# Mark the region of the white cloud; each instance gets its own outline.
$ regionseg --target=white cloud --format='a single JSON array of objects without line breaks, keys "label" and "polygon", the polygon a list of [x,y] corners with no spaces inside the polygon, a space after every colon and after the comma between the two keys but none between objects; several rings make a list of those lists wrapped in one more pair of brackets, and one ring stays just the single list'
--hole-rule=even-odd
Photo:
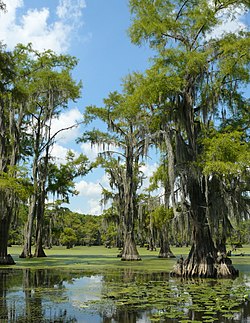
[{"label": "white cloud", "polygon": [[[111,145],[106,147],[104,147],[101,145],[92,145],[91,143],[87,142],[86,143],[82,143],[81,146],[80,146],[83,153],[84,154],[88,157],[90,161],[91,161],[95,160],[99,153],[101,153],[105,151],[110,151],[119,152],[119,148],[115,146]],[[106,149],[103,149],[104,148]]]},{"label": "white cloud", "polygon": [[241,7],[237,8],[234,8],[226,9],[221,12],[220,11],[220,16],[222,23],[211,31],[207,38],[209,39],[212,38],[220,38],[225,33],[236,33],[247,29],[247,26],[243,23],[242,19],[243,17],[246,13],[245,9]]},{"label": "white cloud", "polygon": [[77,183],[75,187],[79,194],[77,197],[78,203],[78,210],[81,210],[80,214],[81,213],[88,214],[99,215],[102,213],[104,208],[109,207],[109,204],[106,206],[101,205],[100,202],[102,198],[102,188],[104,187],[109,189],[109,183],[106,174],[102,175],[101,175],[99,179],[94,182],[95,181],[87,180],[82,180]]},{"label": "white cloud", "polygon": [[[51,156],[53,157],[55,162],[57,165],[66,163],[66,156],[69,150],[69,149],[64,147],[61,145],[57,143],[55,143],[52,148],[51,152]],[[79,156],[79,153],[72,149],[70,149],[75,155],[76,157]]]},{"label": "white cloud", "polygon": [[74,20],[75,21],[79,21],[78,20],[82,15],[82,8],[83,10],[86,6],[86,4],[84,0],[73,0],[75,1],[69,0],[59,0],[59,4],[57,7],[56,12],[59,18],[61,19],[68,20],[73,18]]},{"label": "white cloud", "polygon": [[[78,108],[74,108],[61,113],[58,119],[53,119],[52,124],[52,134],[54,134],[58,131],[65,128],[70,127],[82,121],[83,119],[82,113],[80,112]],[[79,135],[80,137],[80,132],[81,130],[79,125],[68,130],[63,131],[59,133],[56,137],[57,142],[63,144],[67,144],[65,143],[73,142]]]},{"label": "white cloud", "polygon": [[[91,199],[92,200],[88,200],[88,203],[84,203],[84,207],[78,207],[74,208],[70,207],[71,211],[81,214],[89,214],[98,216],[102,214],[103,210],[99,202],[99,200]],[[66,207],[68,207],[67,204]]]},{"label": "white cloud", "polygon": [[91,143],[87,142],[86,143],[82,143],[80,146],[83,153],[84,154],[88,157],[90,161],[94,161],[98,155],[98,154],[100,151],[100,150],[97,145],[91,145]]},{"label": "white cloud", "polygon": [[149,186],[149,179],[153,174],[156,170],[159,165],[156,163],[152,164],[146,163],[146,164],[141,166],[140,169],[144,174],[144,175],[146,178],[143,183],[143,186],[144,188]]},{"label": "white cloud", "polygon": [[97,200],[100,200],[101,192],[102,192],[102,188],[99,183],[95,183],[90,181],[88,182],[84,180],[79,181],[81,182],[76,183],[76,190],[79,191],[79,195],[86,197],[90,197],[92,198],[94,197],[99,199]]},{"label": "white cloud", "polygon": [[109,179],[106,173],[104,173],[104,174],[101,178],[100,182],[103,187],[109,187],[109,182],[110,184]]},{"label": "white cloud", "polygon": [[99,183],[95,183],[90,181],[88,182],[84,180],[82,180],[78,183],[76,183],[76,187],[75,187],[79,192],[78,199],[82,199],[84,207],[84,208],[81,213],[97,215],[101,215],[102,211],[100,203],[102,188]]},{"label": "white cloud", "polygon": [[[100,177],[100,179],[95,182],[82,180],[76,184],[76,189],[79,193],[77,199],[82,201],[82,207],[78,208],[78,212],[86,214],[86,213],[96,215],[102,214],[104,208],[110,207],[110,203],[105,206],[100,205],[100,201],[102,197],[102,186],[110,190],[109,182],[108,178],[106,174],[105,174]],[[142,170],[147,177],[143,187],[146,187],[149,183],[149,178],[157,168],[157,164],[155,163],[153,164],[147,164],[141,167],[141,172]]]},{"label": "white cloud", "polygon": [[97,199],[92,199],[90,200],[89,201],[89,212],[87,213],[94,215],[99,215],[101,214],[103,210],[101,204],[100,206],[100,201],[96,200]]},{"label": "white cloud", "polygon": [[80,19],[82,15],[82,12],[85,7],[85,1],[81,0],[76,1],[72,0],[60,0],[56,10],[57,14],[57,19],[53,22],[49,23],[50,13],[49,8],[31,9],[21,14],[21,16],[18,15],[20,9],[23,9],[24,5],[24,1],[20,0],[5,0],[7,13],[0,12],[1,25],[0,34],[0,39],[6,44],[8,48],[12,50],[17,43],[27,44],[31,42],[34,48],[40,51],[47,49],[51,49],[58,53],[66,52],[70,45],[72,34],[81,26]]},{"label": "white cloud", "polygon": [[97,216],[102,214],[103,210],[102,206],[100,205],[99,200],[93,199],[89,199],[87,205],[85,202],[84,208],[80,207],[74,209],[70,209],[74,212],[82,214],[88,214],[95,215]]},{"label": "white cloud", "polygon": [[53,157],[54,157],[57,164],[64,163],[68,150],[68,149],[56,143],[55,143],[52,148],[51,155]]},{"label": "white cloud", "polygon": [[158,166],[158,164],[156,163],[152,164],[146,163],[144,165],[140,166],[140,169],[147,177],[152,176],[153,172],[155,172]]}]

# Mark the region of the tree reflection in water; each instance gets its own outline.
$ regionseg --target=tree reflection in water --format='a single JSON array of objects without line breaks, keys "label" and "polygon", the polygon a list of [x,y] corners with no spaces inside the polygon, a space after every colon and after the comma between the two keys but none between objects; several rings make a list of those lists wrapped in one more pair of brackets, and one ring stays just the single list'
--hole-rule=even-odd
[{"label": "tree reflection in water", "polygon": [[8,309],[6,297],[7,285],[7,275],[8,273],[4,270],[0,270],[0,321],[4,320],[8,320]]},{"label": "tree reflection in water", "polygon": [[[244,289],[245,281],[249,282],[249,277],[242,277],[235,280],[185,280],[170,278],[168,273],[147,273],[137,272],[130,268],[118,271],[107,271],[102,275],[91,272],[76,271],[72,272],[48,269],[35,270],[29,269],[17,270],[13,269],[0,269],[0,323],[28,322],[57,322],[126,323],[151,322],[153,317],[160,322],[173,323],[182,320],[201,322],[215,321],[228,323],[235,322],[247,323],[250,318],[250,305],[248,301],[244,302]],[[240,297],[243,297],[242,303],[239,307]]]},{"label": "tree reflection in water", "polygon": [[66,310],[56,309],[54,302],[57,299],[62,299],[64,291],[62,287],[62,283],[65,278],[60,274],[56,274],[49,270],[36,270],[26,269],[22,270],[6,269],[2,269],[0,272],[0,322],[32,322],[36,323],[41,322],[77,322],[76,318],[68,315]]}]

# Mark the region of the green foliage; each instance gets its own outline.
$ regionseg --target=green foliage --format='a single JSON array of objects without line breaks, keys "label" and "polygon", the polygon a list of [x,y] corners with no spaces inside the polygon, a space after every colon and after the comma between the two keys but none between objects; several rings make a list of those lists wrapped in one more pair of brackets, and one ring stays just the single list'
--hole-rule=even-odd
[{"label": "green foliage", "polygon": [[250,150],[249,144],[244,140],[244,136],[242,132],[236,131],[231,132],[215,133],[212,137],[203,139],[204,150],[203,157],[202,155],[203,169],[204,173],[208,175],[208,174],[215,173],[215,174],[228,176],[229,175],[238,176],[245,173],[249,169],[250,163]]},{"label": "green foliage", "polygon": [[[137,92],[144,93],[145,99],[151,105],[164,105],[166,109],[170,101],[171,111],[176,109],[189,90],[193,90],[192,104],[202,112],[205,120],[209,111],[213,114],[225,107],[239,109],[245,100],[241,94],[241,86],[249,82],[249,65],[250,51],[249,34],[246,30],[238,33],[226,33],[219,38],[212,38],[211,31],[221,25],[227,11],[230,19],[235,20],[233,13],[235,8],[249,10],[249,2],[240,0],[219,2],[203,0],[198,3],[193,1],[168,1],[164,0],[150,1],[130,0],[130,5],[132,16],[132,23],[129,31],[132,42],[139,44],[145,41],[156,51],[152,66],[145,74]],[[171,119],[179,123],[181,115],[181,110],[174,119],[175,113],[170,115]],[[233,116],[237,117],[234,109]]]},{"label": "green foliage", "polygon": [[[57,200],[57,203],[48,206],[46,210],[45,217],[45,227],[46,237],[44,237],[48,246],[50,240],[53,245],[58,245],[61,243],[66,246],[65,240],[65,236],[73,236],[75,240],[73,244],[76,245],[99,245],[102,243],[101,238],[102,222],[102,218],[99,216],[94,216],[81,214],[71,211],[67,208],[61,207],[60,204],[65,202]],[[65,228],[70,229],[70,231],[65,233]]]},{"label": "green foliage", "polygon": [[86,175],[90,170],[93,166],[85,155],[81,154],[77,157],[75,157],[74,152],[68,151],[66,158],[66,163],[58,165],[51,163],[49,164],[48,181],[47,192],[49,192],[64,200],[67,204],[69,200],[69,195],[75,195],[79,193],[75,190],[75,186],[74,179],[77,177]]},{"label": "green foliage", "polygon": [[101,231],[102,243],[108,247],[115,246],[116,246],[117,242],[120,237],[119,236],[118,228],[119,226],[119,217],[117,208],[115,207],[115,203],[113,203],[112,207],[109,208],[103,211],[102,218],[102,226]]},{"label": "green foliage", "polygon": [[0,190],[12,193],[13,194],[19,199],[22,200],[27,200],[33,190],[33,188],[31,184],[27,178],[16,176],[15,177],[9,173],[1,172],[0,173]]},{"label": "green foliage", "polygon": [[195,41],[211,31],[215,26],[220,24],[221,17],[218,13],[223,10],[227,9],[232,18],[233,14],[232,13],[235,8],[240,7],[246,10],[249,8],[249,1],[223,1],[223,3],[215,1],[211,2],[204,0],[198,2],[192,1],[183,2],[178,0],[174,1],[158,0],[154,1],[148,0],[130,0],[129,2],[133,20],[133,24],[130,28],[130,36],[133,43],[140,45],[145,41],[150,42],[150,46],[156,49],[160,50],[170,44],[174,40],[179,42],[184,46],[189,46],[194,45]]},{"label": "green foliage", "polygon": [[150,185],[148,189],[150,191],[152,191],[157,189],[160,187],[165,187],[166,183],[168,183],[168,171],[166,163],[163,163],[159,165],[157,169],[150,178]]},{"label": "green foliage", "polygon": [[18,205],[18,210],[17,208],[16,213],[13,218],[10,227],[8,244],[11,245],[22,245],[23,243],[23,236],[26,220],[27,222],[28,211],[28,207],[26,203],[24,203]]},{"label": "green foliage", "polygon": [[[170,199],[178,222],[177,227],[181,227],[181,223],[189,225],[187,214],[192,214],[192,221],[199,223],[203,217],[204,223],[209,223],[211,231],[219,232],[219,223],[230,223],[229,217],[241,217],[249,211],[249,115],[249,100],[241,89],[248,84],[250,77],[249,69],[250,53],[249,32],[246,30],[234,33],[228,32],[216,35],[217,30],[226,19],[235,20],[234,9],[249,10],[250,2],[243,0],[229,1],[202,1],[129,0],[132,17],[131,27],[129,31],[132,42],[141,46],[145,41],[154,51],[154,57],[151,61],[152,65],[144,74],[138,76],[134,95],[150,115],[149,131],[154,134],[155,144],[159,147],[167,165],[164,175],[160,178],[161,169],[158,170],[151,182],[150,191],[163,184],[165,191],[165,204],[170,206]],[[155,211],[155,219],[164,218],[164,213],[161,207]],[[205,205],[204,210],[197,211],[197,205]],[[224,227],[223,234],[229,231]],[[195,241],[195,246],[202,242]]]},{"label": "green foliage", "polygon": [[[16,207],[18,207],[17,198],[24,200],[31,196],[40,200],[35,202],[40,208],[35,211],[40,213],[41,218],[46,196],[45,187],[48,177],[48,161],[50,157],[50,148],[54,143],[57,135],[60,131],[52,135],[51,130],[51,120],[58,116],[62,108],[67,108],[69,100],[75,100],[80,97],[81,84],[72,79],[71,72],[77,63],[76,59],[68,55],[58,55],[50,50],[40,52],[33,49],[31,43],[26,46],[20,44],[11,52],[6,52],[4,46],[0,48],[1,61],[0,66],[1,77],[0,86],[1,90],[0,125],[0,139],[1,143],[0,156],[0,189],[12,193],[12,215],[16,213]],[[73,178],[78,175],[83,175],[87,172],[86,157],[80,156],[72,162],[74,174],[70,178],[71,182],[63,183],[60,194],[67,195],[66,185],[73,187]],[[26,160],[29,168],[25,176],[20,170]],[[62,170],[69,176],[70,169],[66,167]],[[6,208],[3,202],[2,209]],[[33,216],[37,215],[32,211]]]},{"label": "green foliage", "polygon": [[162,226],[167,224],[172,220],[174,216],[173,209],[171,208],[167,208],[163,205],[160,205],[154,209],[152,213],[153,221],[155,226],[160,229],[162,228]]},{"label": "green foliage", "polygon": [[60,236],[60,243],[63,245],[67,246],[67,249],[72,248],[77,241],[77,238],[75,233],[73,229],[71,228],[64,228],[64,229]]},{"label": "green foliage", "polygon": [[238,245],[249,244],[250,242],[250,220],[243,220],[236,224],[234,224],[234,229],[231,233],[229,237],[228,242],[229,243],[236,246]]},{"label": "green foliage", "polygon": [[81,233],[80,242],[83,245],[91,246],[96,245],[100,245],[101,243],[101,232],[100,234],[101,228],[101,217],[97,216],[86,215],[83,220],[82,225]]},{"label": "green foliage", "polygon": [[117,225],[116,225],[113,223],[109,223],[107,227],[104,229],[102,229],[102,233],[103,232],[101,236],[103,242],[107,247],[116,246],[117,236],[118,235],[117,230]]}]

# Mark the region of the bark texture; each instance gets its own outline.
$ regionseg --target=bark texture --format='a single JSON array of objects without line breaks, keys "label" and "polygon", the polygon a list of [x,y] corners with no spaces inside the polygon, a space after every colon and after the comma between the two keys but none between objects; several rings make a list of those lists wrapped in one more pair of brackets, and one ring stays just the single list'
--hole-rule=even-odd
[{"label": "bark texture", "polygon": [[225,254],[221,254],[215,246],[211,233],[207,215],[206,201],[203,185],[203,181],[196,181],[193,176],[188,179],[190,203],[190,213],[193,224],[193,243],[188,257],[184,260],[180,257],[171,274],[175,276],[186,277],[193,277],[212,278],[223,277],[232,278],[238,276],[238,271],[232,265],[231,261]]},{"label": "bark texture", "polygon": [[28,215],[28,219],[26,224],[25,231],[24,244],[23,249],[19,257],[20,258],[30,258],[33,256],[32,253],[31,249],[32,245],[32,239],[33,225],[35,217],[36,211],[36,198],[34,194],[33,194],[30,199],[29,211]]},{"label": "bark texture", "polygon": [[16,263],[14,261],[10,254],[8,254],[8,240],[10,224],[11,219],[12,211],[8,202],[7,195],[3,193],[5,192],[0,192],[0,198],[2,199],[1,204],[1,208],[0,208],[2,212],[0,220],[0,265],[12,265]]},{"label": "bark texture", "polygon": [[126,234],[124,242],[124,248],[123,248],[121,260],[126,261],[136,261],[141,260],[141,259],[137,250],[137,249],[133,234],[131,232]]},{"label": "bark texture", "polygon": [[158,257],[161,258],[175,258],[175,257],[170,248],[169,242],[168,241],[168,237],[167,233],[163,232],[163,234],[161,234],[160,241],[160,249]]}]

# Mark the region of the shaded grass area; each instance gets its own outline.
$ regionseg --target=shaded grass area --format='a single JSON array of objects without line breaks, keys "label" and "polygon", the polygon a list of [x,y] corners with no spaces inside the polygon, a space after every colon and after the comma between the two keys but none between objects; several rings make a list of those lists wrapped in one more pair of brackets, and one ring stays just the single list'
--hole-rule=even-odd
[{"label": "shaded grass area", "polygon": [[[138,248],[142,261],[125,262],[116,256],[120,251],[116,248],[109,249],[102,246],[94,246],[90,247],[84,246],[78,246],[71,249],[67,249],[64,247],[55,247],[45,250],[47,257],[45,258],[38,258],[24,259],[18,258],[22,250],[22,246],[11,246],[8,251],[13,257],[16,263],[15,268],[63,268],[72,270],[76,269],[85,270],[95,270],[96,272],[111,269],[115,269],[130,268],[134,270],[151,271],[159,271],[170,272],[176,262],[176,259],[162,259],[158,258],[159,250],[153,251],[149,251],[144,248]],[[249,271],[250,261],[250,246],[248,246],[235,250],[231,258],[234,265],[241,271]],[[187,247],[181,247],[183,248],[172,247],[173,252],[177,258],[181,255],[186,256],[191,248]]]}]

